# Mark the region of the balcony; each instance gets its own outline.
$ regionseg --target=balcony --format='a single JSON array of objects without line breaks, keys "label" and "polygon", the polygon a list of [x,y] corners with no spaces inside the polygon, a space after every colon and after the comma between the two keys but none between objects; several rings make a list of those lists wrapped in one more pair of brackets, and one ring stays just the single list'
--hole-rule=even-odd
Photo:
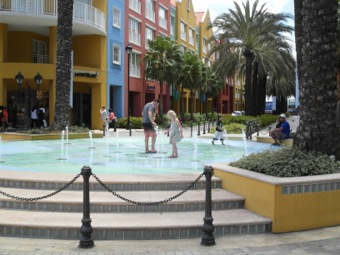
[{"label": "balcony", "polygon": [[[9,30],[24,31],[29,31],[41,34],[48,35],[49,27],[53,26],[57,26],[58,10],[58,0],[0,0],[0,23],[8,24]],[[106,35],[105,14],[98,9],[86,4],[75,1],[74,3],[73,18],[73,35],[82,35],[91,34]]]}]

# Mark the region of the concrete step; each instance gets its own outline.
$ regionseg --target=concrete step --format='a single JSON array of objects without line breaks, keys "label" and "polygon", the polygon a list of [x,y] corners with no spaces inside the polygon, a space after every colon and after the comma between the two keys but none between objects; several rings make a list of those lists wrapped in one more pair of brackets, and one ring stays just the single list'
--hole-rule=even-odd
[{"label": "concrete step", "polygon": [[[202,174],[152,175],[113,175],[90,176],[90,217],[93,223],[93,237],[98,240],[139,239],[162,239],[202,237],[203,218],[205,214],[205,178]],[[77,239],[81,237],[80,231],[83,207],[83,177],[77,175],[78,179],[66,189],[52,196],[49,195],[59,189],[75,177],[71,174],[41,173],[27,173],[3,170],[0,182],[1,191],[0,198],[0,236],[34,238]],[[212,177],[212,213],[214,220],[214,236],[264,233],[271,231],[271,220],[243,209],[244,199],[240,196],[221,189],[222,183],[218,177]],[[98,182],[95,177],[99,179],[110,188],[111,192],[106,191]],[[150,202],[159,202],[161,204],[149,206]],[[187,188],[194,183],[193,189]],[[10,198],[6,194],[14,196]],[[119,194],[120,198],[113,194]],[[130,202],[135,201],[138,205]]]},{"label": "concrete step", "polygon": [[[92,221],[91,225],[93,229],[93,233],[92,237],[96,240],[120,240],[143,239],[165,239],[201,237],[203,234],[202,230],[204,214],[201,210],[196,212],[177,212],[155,213],[130,213],[126,214],[112,213],[92,213],[90,217]],[[80,230],[82,217],[82,213],[67,213],[49,212],[39,213],[32,211],[16,211],[0,210],[0,235],[10,237],[42,238],[65,239],[80,239],[81,235]],[[236,209],[234,210],[225,210],[213,211],[214,236],[257,234],[271,232],[271,220],[243,209]]]},{"label": "concrete step", "polygon": [[[129,203],[106,191],[98,191],[90,192],[90,211],[94,213],[113,213],[152,212],[169,212],[192,211],[205,211],[205,190],[189,190],[177,198],[169,202],[156,205],[148,205],[148,203],[156,202],[160,202],[171,198],[179,193],[179,191],[121,191],[116,194],[127,199],[139,203],[143,205]],[[83,212],[83,191],[64,191],[53,196],[40,200],[34,199],[48,195],[52,193],[45,190],[29,190],[21,189],[1,188],[2,192],[9,194],[18,198],[17,200],[1,195],[0,198],[0,208],[11,210],[20,210],[60,212]],[[243,208],[244,202],[243,197],[232,193],[222,189],[212,189],[212,206],[213,210],[219,210]]]},{"label": "concrete step", "polygon": [[[114,191],[141,191],[164,190],[183,190],[193,183],[201,174],[189,174],[167,175],[162,174],[156,175],[152,174],[138,175],[117,175],[103,174],[97,176],[107,187]],[[44,173],[30,173],[2,170],[2,177],[0,180],[0,187],[5,187],[21,189],[54,190],[58,190],[68,183],[74,178],[78,176],[75,182],[71,185],[67,187],[67,190],[83,190],[83,177],[76,174],[72,175],[72,174]],[[93,175],[89,178],[90,184],[90,191],[102,191],[103,187],[98,182]],[[205,189],[205,176],[203,175],[194,185],[193,189]],[[212,188],[221,188],[221,180],[216,177],[212,177]]]}]

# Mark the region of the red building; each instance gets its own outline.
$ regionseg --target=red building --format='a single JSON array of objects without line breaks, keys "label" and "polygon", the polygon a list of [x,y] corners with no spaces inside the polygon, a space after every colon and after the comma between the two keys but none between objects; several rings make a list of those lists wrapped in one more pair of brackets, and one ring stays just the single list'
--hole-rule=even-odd
[{"label": "red building", "polygon": [[[125,94],[125,102],[128,102],[128,94],[130,99],[131,115],[134,116],[140,116],[142,111],[141,107],[147,102],[151,101],[155,98],[159,98],[160,90],[158,83],[145,78],[145,63],[142,61],[148,48],[148,40],[152,40],[159,35],[170,36],[170,1],[166,0],[160,0],[156,1],[152,0],[130,0],[128,8],[126,8],[125,22],[127,30],[125,34],[125,43],[133,48],[131,54],[125,54],[125,61],[126,65],[130,62],[129,69],[130,76],[127,71],[124,78],[125,84],[125,90],[130,92]],[[167,86],[163,86],[163,108],[165,112],[168,108],[169,110],[170,100],[169,90]],[[126,116],[129,107],[125,104]],[[128,60],[128,56],[130,56],[129,62]]]}]

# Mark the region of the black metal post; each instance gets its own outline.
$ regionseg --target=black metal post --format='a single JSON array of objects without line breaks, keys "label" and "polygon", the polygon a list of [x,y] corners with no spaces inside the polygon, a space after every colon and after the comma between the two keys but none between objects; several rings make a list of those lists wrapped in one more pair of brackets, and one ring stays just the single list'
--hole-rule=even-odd
[{"label": "black metal post", "polygon": [[106,127],[105,123],[103,126],[103,135],[105,138]]},{"label": "black metal post", "polygon": [[131,45],[129,43],[125,48],[126,51],[128,56],[127,62],[128,64],[128,114],[127,125],[126,129],[129,130],[129,134],[131,137],[131,125],[130,121],[131,111],[131,106],[130,89],[130,56],[132,52],[133,49]]},{"label": "black metal post", "polygon": [[198,131],[197,136],[200,136],[200,120],[198,120]]},{"label": "black metal post", "polygon": [[207,130],[209,134],[210,132],[210,119],[208,119],[208,130]]},{"label": "black metal post", "polygon": [[191,130],[190,137],[192,137],[193,133],[193,124],[192,119],[190,122],[190,126]]},{"label": "black metal post", "polygon": [[92,171],[90,167],[86,166],[84,166],[81,171],[84,180],[83,187],[83,212],[82,225],[80,229],[80,231],[82,235],[80,239],[79,246],[79,248],[91,248],[94,246],[94,242],[91,236],[93,230],[91,225],[90,212],[89,190],[89,179],[92,174]]},{"label": "black metal post", "polygon": [[212,208],[211,187],[211,183],[212,175],[214,174],[213,169],[211,166],[205,166],[204,169],[204,174],[206,178],[206,194],[205,213],[205,217],[203,218],[204,222],[203,227],[202,225],[203,235],[201,245],[207,246],[211,246],[216,244],[215,241],[214,234],[213,236],[214,229],[212,213]]},{"label": "black metal post", "polygon": [[205,125],[205,118],[203,118],[203,134],[206,134]]}]

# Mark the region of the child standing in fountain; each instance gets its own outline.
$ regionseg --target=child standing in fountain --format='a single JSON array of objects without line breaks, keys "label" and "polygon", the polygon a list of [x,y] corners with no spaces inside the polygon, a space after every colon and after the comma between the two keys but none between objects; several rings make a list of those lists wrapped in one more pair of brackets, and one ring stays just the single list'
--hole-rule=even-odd
[{"label": "child standing in fountain", "polygon": [[220,140],[223,146],[224,144],[224,132],[223,127],[222,116],[218,116],[218,120],[216,125],[216,129],[214,137],[212,141],[212,144],[215,145],[214,141],[216,140]]},{"label": "child standing in fountain", "polygon": [[170,139],[169,142],[172,146],[172,152],[171,156],[168,157],[171,158],[178,158],[178,154],[177,143],[180,142],[183,137],[183,128],[176,114],[173,110],[170,110],[167,112],[167,116],[170,121],[171,121],[171,125],[169,129],[163,133],[168,134]]}]

